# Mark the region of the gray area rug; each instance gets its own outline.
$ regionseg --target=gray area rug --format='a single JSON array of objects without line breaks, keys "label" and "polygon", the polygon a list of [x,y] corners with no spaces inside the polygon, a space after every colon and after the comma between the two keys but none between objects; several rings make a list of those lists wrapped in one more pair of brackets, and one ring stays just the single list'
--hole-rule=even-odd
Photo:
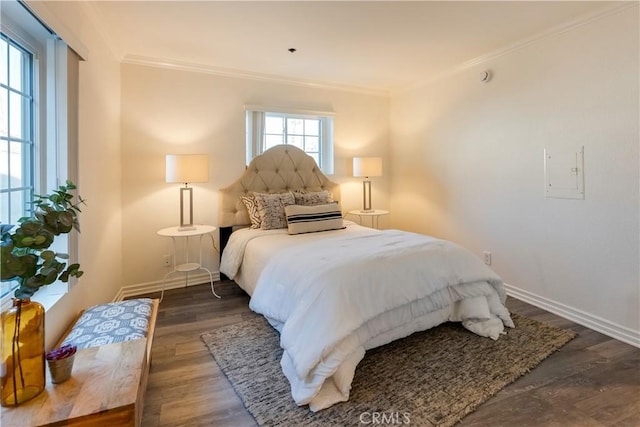
[{"label": "gray area rug", "polygon": [[427,331],[416,333],[408,337],[369,351],[357,368],[349,400],[317,413],[296,405],[291,397],[289,384],[282,372],[279,364],[282,352],[278,333],[260,316],[202,334],[202,339],[250,413],[260,426],[360,426],[364,424],[407,424],[419,426],[452,426],[504,387],[526,373],[573,338],[575,332],[559,329],[518,315],[512,314],[516,327],[496,341],[480,337],[453,323],[447,323]]}]

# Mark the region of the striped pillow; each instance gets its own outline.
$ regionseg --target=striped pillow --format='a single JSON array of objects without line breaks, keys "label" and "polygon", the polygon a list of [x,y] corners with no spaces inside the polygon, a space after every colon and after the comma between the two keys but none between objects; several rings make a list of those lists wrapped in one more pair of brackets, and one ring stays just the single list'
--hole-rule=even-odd
[{"label": "striped pillow", "polygon": [[293,205],[285,206],[285,210],[289,234],[297,234],[332,230],[345,228],[341,212],[337,202],[328,204],[309,206]]}]

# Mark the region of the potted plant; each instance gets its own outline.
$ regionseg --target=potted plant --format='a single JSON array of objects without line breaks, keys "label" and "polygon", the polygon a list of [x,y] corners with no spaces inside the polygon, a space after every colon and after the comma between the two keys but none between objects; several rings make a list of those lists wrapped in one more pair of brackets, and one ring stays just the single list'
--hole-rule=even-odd
[{"label": "potted plant", "polygon": [[56,384],[61,383],[69,379],[71,375],[75,354],[77,350],[77,346],[71,344],[67,344],[46,353],[46,359],[50,371],[52,383]]},{"label": "potted plant", "polygon": [[67,282],[70,277],[81,277],[80,264],[67,264],[68,255],[56,252],[49,249],[57,236],[71,232],[74,228],[79,231],[78,216],[79,206],[85,202],[79,195],[76,202],[70,192],[77,187],[70,181],[47,195],[36,195],[32,203],[34,207],[34,216],[18,219],[18,225],[0,224],[0,281],[18,281],[18,286],[14,293],[13,308],[2,313],[2,340],[0,360],[4,368],[1,373],[1,381],[2,389],[0,402],[2,406],[16,406],[36,396],[44,389],[45,381],[44,324],[44,310],[41,304],[29,300],[40,287],[59,281]]}]

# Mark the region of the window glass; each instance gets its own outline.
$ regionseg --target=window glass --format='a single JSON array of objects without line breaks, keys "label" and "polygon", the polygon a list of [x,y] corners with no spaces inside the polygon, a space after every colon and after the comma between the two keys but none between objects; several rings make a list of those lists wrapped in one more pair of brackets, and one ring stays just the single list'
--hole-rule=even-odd
[{"label": "window glass", "polygon": [[[35,73],[33,62],[34,54],[21,46],[4,33],[0,33],[0,176],[0,223],[16,224],[19,218],[30,215],[30,201],[34,193],[33,170],[34,159],[33,152],[33,128],[34,121],[32,104],[34,98],[30,83]],[[3,282],[0,296],[5,297],[18,285],[14,282]]]},{"label": "window glass", "polygon": [[274,135],[269,134],[265,135],[264,151],[265,150],[284,143],[284,139],[283,135]]},{"label": "window glass", "polygon": [[32,107],[34,96],[31,90],[31,81],[35,73],[33,65],[33,53],[28,51],[5,34],[1,32],[0,43],[0,52],[4,53],[1,67],[5,72],[4,83],[0,83],[0,192],[7,195],[0,209],[0,221],[4,223],[15,224],[19,218],[29,215],[29,206],[26,202],[30,199],[34,191],[33,172],[33,165],[35,160],[33,154],[33,128],[34,120]]},{"label": "window glass", "polygon": [[265,121],[265,134],[282,134],[284,129],[284,121],[283,117],[275,116],[266,116]]},{"label": "window glass", "polygon": [[331,116],[301,114],[294,112],[288,113],[257,110],[247,110],[247,164],[257,155],[272,147],[282,144],[287,144],[295,146],[301,149],[311,156],[325,173],[333,174],[333,121]]},{"label": "window glass", "polygon": [[320,151],[319,144],[319,138],[316,136],[306,136],[304,140],[306,140],[304,144],[307,152],[313,152],[317,153]]},{"label": "window glass", "polygon": [[292,118],[288,118],[287,121],[287,133],[290,135],[303,135],[304,133],[304,122],[302,119]]},{"label": "window glass", "polygon": [[7,58],[7,54],[8,44],[6,43],[4,38],[2,38],[2,43],[0,43],[0,56],[3,60],[0,63],[0,84],[7,85],[8,83],[8,61],[4,60],[4,58]]},{"label": "window glass", "polygon": [[318,120],[305,120],[304,122],[305,130],[305,134],[308,135],[317,136],[319,135],[320,121]]}]

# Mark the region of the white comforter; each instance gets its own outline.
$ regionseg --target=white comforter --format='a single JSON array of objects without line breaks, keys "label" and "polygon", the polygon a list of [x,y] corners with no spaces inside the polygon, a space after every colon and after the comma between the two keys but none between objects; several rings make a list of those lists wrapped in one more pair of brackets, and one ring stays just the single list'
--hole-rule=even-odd
[{"label": "white comforter", "polygon": [[[281,362],[284,373],[290,382],[294,400],[300,405],[309,404],[312,410],[319,410],[348,399],[356,366],[363,357],[366,350],[450,320],[460,321],[473,332],[497,339],[505,326],[514,327],[508,312],[503,304],[506,298],[501,280],[473,254],[453,243],[421,235],[394,230],[378,231],[334,232],[317,239],[291,239],[292,243],[275,251],[260,273],[250,302],[251,309],[265,316],[281,333],[281,346],[284,350]],[[260,233],[239,233],[234,243],[234,234],[223,255],[221,271],[233,278],[241,267],[244,247]]]}]

